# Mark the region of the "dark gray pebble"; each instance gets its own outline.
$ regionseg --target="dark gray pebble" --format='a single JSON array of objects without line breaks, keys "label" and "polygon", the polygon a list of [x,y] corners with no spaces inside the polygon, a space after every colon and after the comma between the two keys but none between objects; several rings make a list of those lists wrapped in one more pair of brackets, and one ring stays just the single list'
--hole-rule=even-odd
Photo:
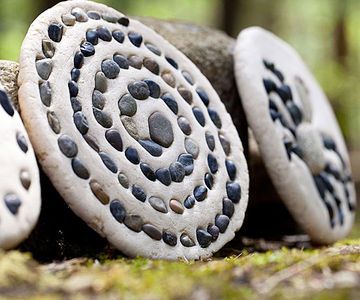
[{"label": "dark gray pebble", "polygon": [[134,148],[130,147],[126,149],[125,154],[126,158],[132,163],[135,164],[139,164],[140,160],[137,150]]},{"label": "dark gray pebble", "polygon": [[172,180],[171,179],[170,171],[166,168],[161,168],[157,170],[156,171],[155,173],[158,180],[165,185],[168,186],[170,185]]},{"label": "dark gray pebble", "polygon": [[199,243],[202,248],[206,248],[211,245],[212,239],[212,235],[206,231],[202,229],[198,229],[196,232],[197,239]]},{"label": "dark gray pebble", "polygon": [[155,225],[149,224],[145,224],[142,226],[142,230],[149,236],[153,239],[158,241],[162,239],[162,235],[161,231],[154,226]]},{"label": "dark gray pebble", "polygon": [[171,177],[174,182],[180,182],[184,179],[185,175],[185,170],[182,164],[178,162],[175,162],[170,165],[169,169]]},{"label": "dark gray pebble", "polygon": [[132,83],[131,82],[128,86],[128,89],[130,93],[134,98],[139,100],[143,100],[147,99],[150,95],[150,91],[148,86],[145,82],[141,81],[136,81]]},{"label": "dark gray pebble", "polygon": [[140,145],[146,150],[153,156],[158,157],[162,155],[162,147],[153,141],[151,140],[139,140]]},{"label": "dark gray pebble", "polygon": [[207,196],[207,188],[203,186],[199,186],[195,187],[195,188],[193,192],[194,196],[197,201],[201,201],[205,200],[205,199]]},{"label": "dark gray pebble", "polygon": [[110,211],[113,216],[119,223],[123,223],[125,219],[126,215],[126,211],[124,207],[120,201],[116,199],[110,202]]},{"label": "dark gray pebble", "polygon": [[107,140],[116,150],[121,151],[123,150],[123,144],[121,136],[119,132],[115,129],[110,129],[106,131],[105,136]]},{"label": "dark gray pebble", "polygon": [[88,179],[90,176],[88,169],[86,168],[79,158],[75,157],[77,158],[73,158],[71,164],[72,164],[72,168],[75,174],[79,177],[83,179]]},{"label": "dark gray pebble", "polygon": [[139,186],[135,184],[132,187],[132,193],[136,199],[137,199],[142,202],[145,202],[147,196],[145,192],[142,187]]},{"label": "dark gray pebble", "polygon": [[86,117],[80,110],[73,115],[73,117],[75,125],[81,134],[84,135],[88,132],[89,128],[89,125]]},{"label": "dark gray pebble", "polygon": [[70,137],[66,135],[63,135],[58,138],[58,145],[62,153],[66,156],[70,158],[74,157],[77,155],[78,149],[76,144]]}]

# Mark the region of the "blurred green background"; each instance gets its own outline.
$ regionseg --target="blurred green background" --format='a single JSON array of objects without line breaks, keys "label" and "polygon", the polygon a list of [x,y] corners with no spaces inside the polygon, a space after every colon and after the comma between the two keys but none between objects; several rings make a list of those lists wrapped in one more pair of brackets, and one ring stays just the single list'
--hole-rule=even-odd
[{"label": "blurred green background", "polygon": [[[305,0],[301,1],[291,0],[162,0],[97,0],[116,8],[129,15],[149,16],[164,19],[175,19],[209,26],[222,29],[230,35],[235,37],[242,28],[253,25],[260,25],[274,32],[294,46],[299,52],[313,71],[331,100],[355,160],[359,162],[360,142],[359,136],[360,124],[360,103],[359,99],[360,89],[360,0]],[[22,40],[30,23],[40,12],[60,1],[48,0],[0,0],[0,30],[1,34],[0,51],[0,59],[17,60]],[[357,173],[356,162],[355,167]]]}]

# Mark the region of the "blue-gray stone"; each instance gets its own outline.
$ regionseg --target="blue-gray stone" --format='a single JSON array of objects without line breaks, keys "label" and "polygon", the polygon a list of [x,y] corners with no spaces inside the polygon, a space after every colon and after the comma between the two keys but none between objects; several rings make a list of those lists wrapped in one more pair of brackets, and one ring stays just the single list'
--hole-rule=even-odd
[{"label": "blue-gray stone", "polygon": [[154,98],[159,98],[160,96],[160,91],[161,93],[160,87],[157,83],[151,80],[144,80],[146,84],[147,84],[150,91],[150,96]]},{"label": "blue-gray stone", "polygon": [[14,114],[14,109],[11,104],[8,96],[5,91],[1,90],[0,91],[0,103],[3,108],[8,115],[13,116]]},{"label": "blue-gray stone", "polygon": [[100,91],[96,90],[94,90],[92,98],[92,105],[96,108],[102,110],[104,107],[106,102],[106,98],[105,97]]},{"label": "blue-gray stone", "polygon": [[137,150],[134,148],[130,147],[126,149],[125,154],[126,158],[132,163],[135,164],[139,164],[140,160]]},{"label": "blue-gray stone", "polygon": [[234,212],[234,206],[233,202],[229,199],[228,198],[224,198],[223,201],[223,211],[222,209],[223,214],[229,217],[230,219],[233,216]]},{"label": "blue-gray stone", "polygon": [[73,80],[73,81],[77,82],[80,76],[80,70],[76,68],[73,68],[71,72],[71,80]]},{"label": "blue-gray stone", "polygon": [[216,241],[219,236],[220,232],[219,228],[215,225],[209,225],[207,229],[208,233],[211,234],[212,238],[212,241]]},{"label": "blue-gray stone", "polygon": [[269,79],[263,79],[263,84],[265,89],[268,94],[273,91],[275,91],[277,87],[275,82],[273,80]]},{"label": "blue-gray stone", "polygon": [[178,112],[178,105],[174,97],[169,93],[166,93],[162,95],[161,98],[174,114],[177,114]]},{"label": "blue-gray stone", "polygon": [[48,28],[48,32],[49,38],[55,42],[60,42],[62,38],[63,32],[63,26],[60,24],[50,24]]},{"label": "blue-gray stone", "polygon": [[71,105],[74,112],[77,112],[82,110],[82,106],[80,102],[75,98],[74,97],[70,99]]},{"label": "blue-gray stone", "polygon": [[18,132],[20,133],[17,133],[16,137],[18,145],[23,152],[26,153],[27,153],[28,149],[28,146],[27,141],[25,137],[22,133]]},{"label": "blue-gray stone", "polygon": [[36,67],[38,75],[44,80],[47,80],[49,77],[52,71],[53,64],[51,59],[44,59],[36,61]]},{"label": "blue-gray stone", "polygon": [[215,174],[218,170],[218,163],[216,159],[212,154],[208,154],[208,158],[207,159],[209,168],[211,172],[211,173]]},{"label": "blue-gray stone", "polygon": [[112,34],[115,40],[120,43],[123,43],[125,38],[125,34],[122,31],[118,30],[117,31],[113,31],[113,33]]},{"label": "blue-gray stone", "polygon": [[191,247],[195,246],[195,244],[193,240],[186,234],[182,234],[180,238],[180,240],[183,246],[187,247]]},{"label": "blue-gray stone", "polygon": [[140,145],[146,150],[153,156],[158,157],[162,155],[162,147],[153,141],[151,140],[139,140]]},{"label": "blue-gray stone", "polygon": [[190,209],[195,205],[195,199],[191,196],[189,196],[185,199],[184,204],[185,208]]},{"label": "blue-gray stone", "polygon": [[177,242],[177,236],[173,233],[166,231],[164,231],[163,234],[162,239],[163,237],[163,241],[167,244],[171,246],[176,246]]},{"label": "blue-gray stone", "polygon": [[74,67],[79,69],[83,66],[84,58],[84,54],[83,56],[82,52],[77,52],[74,57]]},{"label": "blue-gray stone", "polygon": [[133,45],[137,46],[135,47],[140,47],[141,43],[142,43],[143,39],[142,35],[136,32],[132,31],[131,30],[128,34],[129,39]]},{"label": "blue-gray stone", "polygon": [[95,50],[94,46],[90,43],[88,42],[84,42],[82,45],[81,43],[80,50],[85,57],[89,57],[95,54]]},{"label": "blue-gray stone", "polygon": [[159,112],[155,112],[148,117],[149,130],[150,136],[152,140],[164,147],[169,147],[173,142],[174,138],[172,126],[171,122],[161,113]]},{"label": "blue-gray stone", "polygon": [[50,88],[50,84],[47,80],[46,82],[44,82],[39,85],[40,95],[41,100],[44,105],[48,107],[51,105],[52,93],[51,86]]},{"label": "blue-gray stone", "polygon": [[98,12],[92,11],[88,11],[90,12],[87,12],[88,17],[91,19],[96,20],[100,20],[101,17],[100,14],[96,13]]},{"label": "blue-gray stone", "polygon": [[153,53],[159,56],[161,55],[161,51],[155,46],[153,44],[147,43],[144,45]]},{"label": "blue-gray stone", "polygon": [[174,67],[176,69],[178,69],[178,65],[175,60],[171,58],[166,56],[165,58],[168,62],[168,63]]},{"label": "blue-gray stone", "polygon": [[233,203],[237,203],[240,201],[241,195],[241,188],[239,184],[235,182],[229,182],[226,184],[226,188],[227,194],[229,199],[233,201]]},{"label": "blue-gray stone", "polygon": [[4,196],[4,200],[5,204],[10,212],[14,215],[16,215],[17,214],[20,207],[22,203],[20,199],[17,195],[13,194],[7,194]]},{"label": "blue-gray stone", "polygon": [[185,170],[182,164],[178,162],[175,162],[170,165],[169,169],[171,177],[174,182],[180,182],[184,179],[185,175]]},{"label": "blue-gray stone", "polygon": [[132,187],[132,193],[135,197],[137,199],[142,202],[145,202],[147,196],[145,192],[142,188],[142,187],[139,186],[135,184]]},{"label": "blue-gray stone", "polygon": [[110,42],[112,40],[112,36],[110,32],[107,28],[103,27],[98,27],[96,30],[99,38],[104,41]]},{"label": "blue-gray stone", "polygon": [[196,89],[196,91],[198,95],[205,105],[208,106],[209,104],[209,98],[207,94],[203,89],[199,87],[199,88]]},{"label": "blue-gray stone", "polygon": [[137,110],[137,104],[135,99],[129,94],[126,94],[122,96],[118,103],[118,106],[122,115],[132,116],[136,114]]},{"label": "blue-gray stone", "polygon": [[113,160],[110,156],[110,155],[104,152],[99,152],[99,155],[104,164],[111,172],[116,173],[117,173],[118,169],[115,162]]},{"label": "blue-gray stone", "polygon": [[112,125],[112,121],[111,116],[107,113],[100,110],[96,108],[93,108],[93,113],[95,118],[99,124],[105,128],[110,128]]},{"label": "blue-gray stone", "polygon": [[225,163],[226,167],[230,180],[234,180],[235,179],[237,170],[235,164],[230,160],[226,160]]},{"label": "blue-gray stone", "polygon": [[88,179],[90,176],[88,169],[86,168],[79,158],[75,157],[77,158],[73,158],[71,164],[72,162],[72,168],[75,174],[79,177],[83,179]]},{"label": "blue-gray stone", "polygon": [[129,63],[128,59],[124,56],[119,54],[115,54],[113,58],[115,62],[119,65],[120,68],[125,69],[129,69]]},{"label": "blue-gray stone", "polygon": [[216,127],[220,129],[222,127],[222,123],[220,117],[215,109],[211,108],[208,108],[208,113],[212,121],[215,125]]},{"label": "blue-gray stone", "polygon": [[197,239],[199,243],[202,248],[206,248],[211,244],[212,240],[212,235],[206,231],[202,229],[198,229],[196,232]]},{"label": "blue-gray stone", "polygon": [[200,108],[196,107],[195,107],[191,110],[193,110],[193,113],[196,119],[200,125],[204,127],[205,125],[205,118],[203,114],[203,113]]},{"label": "blue-gray stone", "polygon": [[182,131],[184,134],[189,135],[190,135],[192,131],[191,128],[189,121],[184,117],[182,116],[178,118],[177,122],[179,127]]},{"label": "blue-gray stone", "polygon": [[215,148],[215,139],[213,135],[209,132],[207,131],[205,134],[206,141],[208,146],[211,151],[213,151]]},{"label": "blue-gray stone", "polygon": [[70,137],[66,135],[63,135],[58,138],[58,145],[62,153],[66,156],[70,158],[74,157],[77,155],[78,151],[77,145],[76,144]]},{"label": "blue-gray stone", "polygon": [[155,173],[158,180],[165,185],[168,186],[171,184],[171,178],[170,171],[166,168],[161,168],[157,170],[156,171]]},{"label": "blue-gray stone", "polygon": [[206,185],[209,189],[212,189],[214,183],[214,179],[212,175],[210,173],[206,173],[204,177],[204,181]]},{"label": "blue-gray stone", "polygon": [[215,221],[215,225],[219,228],[220,232],[220,233],[224,233],[226,230],[229,224],[230,220],[228,216],[224,215],[217,215]]},{"label": "blue-gray stone", "polygon": [[178,158],[178,162],[180,162],[183,166],[185,170],[185,175],[189,175],[193,172],[194,166],[194,162],[193,158],[191,154],[183,153]]},{"label": "blue-gray stone", "polygon": [[286,104],[287,109],[289,112],[295,125],[298,126],[302,121],[303,116],[302,112],[298,106],[294,103],[292,101],[288,101]]},{"label": "blue-gray stone", "polygon": [[120,201],[116,199],[110,202],[110,211],[113,216],[119,223],[123,223],[125,219],[126,215],[126,211],[124,207]]},{"label": "blue-gray stone", "polygon": [[89,125],[86,117],[80,110],[73,115],[73,117],[75,125],[81,134],[84,135],[88,132],[89,128]]},{"label": "blue-gray stone", "polygon": [[193,85],[194,83],[192,76],[186,71],[182,71],[182,74],[185,79],[189,84]]},{"label": "blue-gray stone", "polygon": [[107,140],[111,145],[111,146],[115,148],[116,150],[121,151],[123,150],[123,144],[121,136],[119,132],[115,129],[110,129],[106,131],[105,136]]},{"label": "blue-gray stone", "polygon": [[98,35],[96,30],[95,29],[91,29],[86,32],[86,38],[87,42],[92,43],[90,44],[97,45],[98,43]]},{"label": "blue-gray stone", "polygon": [[144,163],[140,163],[140,168],[143,173],[149,180],[154,181],[156,180],[156,177],[154,172],[150,166],[148,164]]},{"label": "blue-gray stone", "polygon": [[150,95],[150,91],[148,86],[145,82],[141,81],[136,81],[132,83],[131,82],[128,86],[128,89],[130,93],[134,98],[139,100],[143,100],[147,99]]},{"label": "blue-gray stone", "polygon": [[114,79],[117,77],[120,72],[120,68],[118,64],[114,61],[109,59],[107,59],[103,61],[101,65],[102,72],[104,73],[106,77],[110,79]]},{"label": "blue-gray stone", "polygon": [[201,201],[205,200],[205,199],[207,196],[207,188],[203,186],[199,186],[195,187],[195,188],[193,192],[194,196],[197,201]]},{"label": "blue-gray stone", "polygon": [[77,96],[79,91],[78,86],[78,85],[74,80],[73,82],[72,80],[68,82],[68,86],[70,95],[70,97],[75,97]]}]

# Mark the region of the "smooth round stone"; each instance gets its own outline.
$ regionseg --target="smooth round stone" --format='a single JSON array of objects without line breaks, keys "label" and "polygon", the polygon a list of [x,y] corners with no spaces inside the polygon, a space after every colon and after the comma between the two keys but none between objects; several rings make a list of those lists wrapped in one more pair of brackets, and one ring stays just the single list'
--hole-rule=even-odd
[{"label": "smooth round stone", "polygon": [[160,241],[162,239],[162,235],[161,231],[154,226],[155,225],[149,224],[145,224],[142,226],[142,230],[149,236],[153,239],[156,240]]},{"label": "smooth round stone", "polygon": [[107,79],[104,73],[100,72],[97,72],[95,76],[95,89],[101,91],[99,92],[105,93],[107,89]]},{"label": "smooth round stone", "polygon": [[2,107],[8,115],[13,116],[14,114],[14,109],[10,103],[9,99],[7,95],[4,91],[0,90],[0,103]]},{"label": "smooth round stone", "polygon": [[137,199],[142,202],[145,202],[147,196],[145,192],[142,188],[142,187],[139,186],[135,184],[135,185],[132,186],[132,193],[136,199]]},{"label": "smooth round stone", "polygon": [[106,98],[105,97],[100,91],[96,90],[95,89],[92,98],[92,105],[97,108],[102,110],[104,107],[106,102]]},{"label": "smooth round stone", "polygon": [[287,109],[289,112],[295,125],[297,126],[302,122],[303,116],[302,112],[298,106],[294,103],[292,101],[288,101],[286,104]]},{"label": "smooth round stone", "polygon": [[231,150],[231,146],[229,142],[223,135],[219,134],[219,139],[225,154],[228,155],[230,154]]},{"label": "smooth round stone", "polygon": [[75,97],[77,96],[79,91],[78,86],[76,82],[71,80],[71,81],[68,82],[68,86],[70,95],[70,97]]},{"label": "smooth round stone", "polygon": [[130,147],[126,149],[125,154],[126,158],[132,163],[135,164],[139,164],[140,160],[137,150],[134,148]]},{"label": "smooth round stone", "polygon": [[189,135],[190,135],[192,131],[191,128],[189,121],[184,117],[182,116],[180,117],[179,117],[177,121],[178,123],[179,128],[181,129],[184,134]]},{"label": "smooth round stone", "polygon": [[92,29],[93,30],[88,30],[86,34],[86,38],[87,42],[92,43],[90,44],[97,45],[98,43],[98,35],[96,30]]},{"label": "smooth round stone", "polygon": [[74,157],[77,155],[78,149],[76,144],[70,137],[66,135],[63,135],[58,138],[58,145],[62,153],[66,156],[70,158]]},{"label": "smooth round stone", "polygon": [[200,125],[204,127],[205,125],[205,118],[200,108],[196,107],[195,107],[191,110],[193,110],[193,113],[196,119]]},{"label": "smooth round stone", "polygon": [[128,177],[123,173],[119,173],[118,178],[119,183],[125,188],[127,188],[125,189],[129,188],[129,184]]},{"label": "smooth round stone", "polygon": [[86,22],[88,21],[88,17],[86,13],[80,8],[77,8],[77,7],[73,9],[71,13],[74,17],[75,15],[76,21],[81,22]]},{"label": "smooth round stone", "polygon": [[74,67],[80,69],[83,65],[84,60],[84,56],[82,52],[77,52],[74,56]]},{"label": "smooth round stone", "polygon": [[239,184],[235,182],[229,182],[226,184],[226,188],[227,194],[229,199],[233,201],[233,203],[237,203],[240,201],[241,195],[241,188]]},{"label": "smooth round stone", "polygon": [[166,93],[162,95],[161,98],[174,114],[177,114],[178,112],[178,105],[174,97],[169,93]]},{"label": "smooth round stone", "polygon": [[158,75],[160,71],[160,68],[156,61],[150,58],[145,58],[143,61],[143,65],[150,71],[156,75]]},{"label": "smooth round stone", "polygon": [[77,158],[73,158],[71,164],[72,162],[72,168],[75,174],[79,177],[83,179],[88,179],[90,176],[90,174],[86,167],[84,165],[79,158],[75,157]]},{"label": "smooth round stone", "polygon": [[47,113],[47,117],[49,125],[54,132],[54,133],[59,134],[61,129],[60,121],[59,120],[54,112],[50,111]]},{"label": "smooth round stone", "polygon": [[203,186],[198,186],[196,187],[195,187],[194,191],[193,191],[195,199],[200,202],[201,201],[205,200],[207,196],[207,188]]},{"label": "smooth round stone", "polygon": [[70,26],[74,26],[76,22],[76,18],[72,15],[70,14],[66,14],[62,16],[62,21],[65,25]]},{"label": "smooth round stone", "polygon": [[180,214],[182,214],[184,211],[183,205],[177,200],[173,199],[169,202],[170,209],[171,208],[175,213]]},{"label": "smooth round stone", "polygon": [[171,123],[161,112],[154,112],[149,118],[148,120],[150,136],[152,140],[164,147],[168,148],[173,142],[174,138],[174,136]]},{"label": "smooth round stone", "polygon": [[214,179],[212,175],[210,173],[206,173],[204,177],[204,181],[206,185],[209,189],[212,189],[214,183]]},{"label": "smooth round stone", "polygon": [[209,132],[207,131],[205,134],[206,141],[208,146],[211,151],[213,151],[215,148],[215,139],[213,135]]},{"label": "smooth round stone", "polygon": [[171,87],[175,88],[176,84],[176,80],[175,78],[170,71],[165,71],[161,74],[161,78]]},{"label": "smooth round stone", "polygon": [[88,42],[84,42],[82,45],[81,43],[80,50],[85,57],[89,57],[95,54],[95,50],[94,46],[90,43]]},{"label": "smooth round stone", "polygon": [[111,129],[106,131],[105,136],[106,139],[116,150],[121,151],[123,150],[123,144],[121,136],[119,132],[115,129]]},{"label": "smooth round stone", "polygon": [[107,113],[100,110],[96,108],[93,108],[93,113],[96,120],[99,124],[105,128],[109,128],[111,127],[113,123],[112,122],[111,116]]},{"label": "smooth round stone", "polygon": [[138,215],[127,215],[124,220],[124,224],[130,229],[136,232],[140,232],[142,230],[143,222],[142,218]]},{"label": "smooth round stone", "polygon": [[117,20],[117,22],[121,25],[125,26],[125,27],[129,26],[130,21],[129,20],[127,17],[122,17]]},{"label": "smooth round stone", "polygon": [[178,65],[175,60],[171,58],[166,56],[165,58],[171,66],[172,66],[176,69],[178,69]]},{"label": "smooth round stone", "polygon": [[224,215],[218,215],[215,220],[215,225],[219,228],[220,232],[220,233],[224,233],[226,230],[230,222],[230,220],[228,216]]},{"label": "smooth round stone", "polygon": [[124,127],[131,137],[132,137],[136,140],[140,139],[139,138],[139,135],[136,123],[134,122],[133,118],[132,118],[128,116],[121,116],[120,118],[122,122]]},{"label": "smooth round stone", "polygon": [[162,239],[163,237],[163,241],[167,244],[171,246],[176,246],[177,242],[177,238],[176,235],[170,232],[164,231],[163,234]]},{"label": "smooth round stone", "polygon": [[150,95],[150,91],[148,86],[145,82],[141,81],[136,81],[132,83],[131,82],[128,86],[128,89],[130,93],[134,98],[139,100],[143,100],[147,99]]},{"label": "smooth round stone", "polygon": [[118,169],[115,162],[113,160],[110,155],[104,152],[99,152],[99,155],[104,164],[111,172],[116,173],[117,173]]},{"label": "smooth round stone", "polygon": [[44,54],[46,58],[52,58],[54,56],[55,52],[55,47],[51,40],[43,40],[42,43],[42,51]]},{"label": "smooth round stone", "polygon": [[130,94],[124,94],[126,95],[122,96],[118,103],[119,108],[122,115],[132,116],[136,114],[137,110],[137,106],[136,101]]},{"label": "smooth round stone", "polygon": [[175,182],[182,182],[185,176],[185,170],[182,164],[178,162],[175,162],[170,165],[169,169],[171,177],[171,179]]},{"label": "smooth round stone", "polygon": [[212,121],[215,125],[216,127],[220,129],[222,127],[222,123],[220,117],[215,109],[211,108],[208,108],[208,112],[210,117]]},{"label": "smooth round stone", "polygon": [[212,241],[216,241],[219,236],[220,232],[219,228],[215,225],[209,225],[207,229],[208,233],[212,236]]},{"label": "smooth round stone", "polygon": [[104,27],[98,27],[96,31],[97,31],[98,36],[101,40],[109,42],[112,40],[112,35],[108,29]]},{"label": "smooth round stone", "polygon": [[110,206],[110,211],[113,216],[119,223],[123,223],[125,219],[126,215],[126,211],[124,207],[121,203],[120,201],[115,199],[116,200],[111,201]]},{"label": "smooth round stone", "polygon": [[129,65],[132,67],[140,70],[142,67],[142,58],[138,56],[134,55],[133,55],[129,57],[128,56]]},{"label": "smooth round stone", "polygon": [[16,138],[18,145],[23,152],[26,153],[27,153],[28,149],[28,146],[27,141],[24,135],[20,132],[16,134]]},{"label": "smooth round stone", "polygon": [[133,45],[137,46],[135,47],[140,47],[142,43],[143,40],[142,35],[136,32],[130,31],[128,34],[129,39]]},{"label": "smooth round stone", "polygon": [[[43,104],[48,107],[51,105],[52,95],[52,91],[50,85],[51,84],[47,81],[42,83],[39,86],[40,94],[40,98]],[[2,106],[4,107],[3,103]],[[10,110],[9,111],[10,113]]]},{"label": "smooth round stone", "polygon": [[187,103],[191,104],[192,102],[193,97],[191,91],[186,88],[181,86],[181,87],[178,88],[178,91],[179,93],[182,97]]},{"label": "smooth round stone", "polygon": [[90,186],[91,190],[95,196],[101,203],[105,205],[109,203],[110,199],[106,192],[104,190],[102,186],[95,180],[91,180],[90,182]]},{"label": "smooth round stone", "polygon": [[48,28],[48,35],[51,40],[58,43],[59,42],[62,40],[63,32],[63,26],[60,24],[50,24]]},{"label": "smooth round stone", "polygon": [[185,199],[184,204],[185,208],[190,209],[195,205],[195,199],[191,196],[189,196]]},{"label": "smooth round stone", "polygon": [[197,93],[200,98],[205,105],[208,106],[209,104],[209,98],[207,94],[202,88],[198,87],[196,90]]},{"label": "smooth round stone", "polygon": [[191,247],[195,246],[195,244],[193,240],[187,235],[186,234],[182,234],[180,238],[180,241],[183,246],[187,247]]},{"label": "smooth round stone", "polygon": [[161,90],[159,85],[155,82],[151,80],[144,80],[144,82],[148,85],[150,92],[150,97],[157,98],[161,97],[160,96]]},{"label": "smooth round stone", "polygon": [[77,82],[80,76],[80,72],[81,73],[79,69],[75,68],[73,68],[71,72],[71,79],[76,82]]},{"label": "smooth round stone", "polygon": [[46,59],[39,60],[36,62],[36,66],[37,72],[39,75],[43,80],[47,80],[49,77],[52,71],[53,64],[51,59],[46,58]]},{"label": "smooth round stone", "polygon": [[123,43],[125,38],[125,34],[121,31],[119,30],[115,30],[117,31],[113,31],[112,35],[115,40],[120,43]]},{"label": "smooth round stone", "polygon": [[182,71],[182,74],[186,81],[191,85],[195,84],[194,83],[193,79],[189,72],[185,71]]},{"label": "smooth round stone", "polygon": [[218,170],[218,163],[215,157],[211,154],[209,154],[207,160],[209,168],[211,172],[211,173],[215,174]]},{"label": "smooth round stone", "polygon": [[84,135],[88,132],[89,128],[89,125],[86,117],[80,110],[73,115],[73,118],[75,125],[81,134]]},{"label": "smooth round stone", "polygon": [[168,186],[172,183],[170,172],[167,168],[161,168],[157,170],[156,170],[155,174],[158,180],[165,185]]},{"label": "smooth round stone", "polygon": [[155,141],[149,140],[139,140],[140,145],[153,156],[158,157],[162,155],[162,150],[161,146],[154,142]]},{"label": "smooth round stone", "polygon": [[162,199],[153,196],[149,198],[149,204],[156,210],[163,213],[167,213],[168,211],[168,210],[164,201]]},{"label": "smooth round stone", "polygon": [[120,68],[125,69],[129,69],[129,62],[127,58],[123,55],[117,54],[118,55],[114,55],[113,60],[117,63]]},{"label": "smooth round stone", "polygon": [[19,209],[22,203],[22,202],[18,196],[14,194],[8,194],[4,196],[4,200],[5,204],[8,209],[13,215],[17,215]]},{"label": "smooth round stone", "polygon": [[140,168],[143,173],[149,180],[154,181],[156,180],[156,177],[154,172],[148,164],[144,163],[140,163]]},{"label": "smooth round stone", "polygon": [[235,164],[230,160],[226,160],[225,163],[226,167],[230,180],[234,180],[236,176],[236,172],[237,170]]},{"label": "smooth round stone", "polygon": [[192,155],[194,159],[196,159],[199,153],[199,148],[197,144],[194,140],[190,138],[186,138],[184,142],[186,151]]},{"label": "smooth round stone", "polygon": [[202,229],[198,229],[196,232],[197,239],[199,243],[199,244],[202,248],[206,248],[211,245],[212,239],[212,235],[206,231]]},{"label": "smooth round stone", "polygon": [[117,63],[112,60],[107,59],[102,62],[101,67],[102,72],[104,73],[106,77],[110,79],[114,79],[118,76],[120,72],[120,68]]},{"label": "smooth round stone", "polygon": [[223,214],[229,217],[230,219],[233,216],[235,209],[233,202],[229,199],[228,198],[224,198],[223,201],[223,211],[222,209]]},{"label": "smooth round stone", "polygon": [[100,150],[98,144],[99,143],[95,140],[96,139],[88,134],[86,135],[83,136],[83,137],[86,142],[95,152],[99,152]]},{"label": "smooth round stone", "polygon": [[148,49],[153,53],[159,56],[161,56],[161,52],[157,47],[152,44],[148,43],[145,43],[145,45],[147,48]]},{"label": "smooth round stone", "polygon": [[87,12],[88,17],[91,19],[96,20],[100,20],[101,18],[100,14],[96,13],[98,12],[92,11],[88,11],[90,12]]},{"label": "smooth round stone", "polygon": [[181,154],[178,158],[178,162],[182,164],[185,170],[185,175],[189,175],[193,172],[194,168],[194,162],[193,158],[191,154]]},{"label": "smooth round stone", "polygon": [[23,187],[27,190],[30,188],[31,184],[31,177],[29,172],[25,170],[22,170],[20,173],[20,180]]}]

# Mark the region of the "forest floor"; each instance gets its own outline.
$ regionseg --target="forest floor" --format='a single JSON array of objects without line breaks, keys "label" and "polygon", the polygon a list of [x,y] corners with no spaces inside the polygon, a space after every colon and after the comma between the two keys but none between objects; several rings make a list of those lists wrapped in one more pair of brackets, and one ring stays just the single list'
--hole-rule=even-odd
[{"label": "forest floor", "polygon": [[118,256],[113,257],[105,256],[94,258],[80,258],[48,264],[41,264],[32,259],[29,254],[16,251],[0,252],[0,299],[60,299],[64,298],[89,299],[192,299],[196,300],[225,299],[344,299],[360,299],[360,221],[357,217],[357,223],[352,233],[347,239],[330,246],[318,248],[298,246],[305,243],[296,243],[289,247],[289,242],[272,242],[260,240],[246,240],[247,246],[241,251],[228,248],[209,260],[196,262],[188,261],[167,262],[140,258],[130,259]]}]

